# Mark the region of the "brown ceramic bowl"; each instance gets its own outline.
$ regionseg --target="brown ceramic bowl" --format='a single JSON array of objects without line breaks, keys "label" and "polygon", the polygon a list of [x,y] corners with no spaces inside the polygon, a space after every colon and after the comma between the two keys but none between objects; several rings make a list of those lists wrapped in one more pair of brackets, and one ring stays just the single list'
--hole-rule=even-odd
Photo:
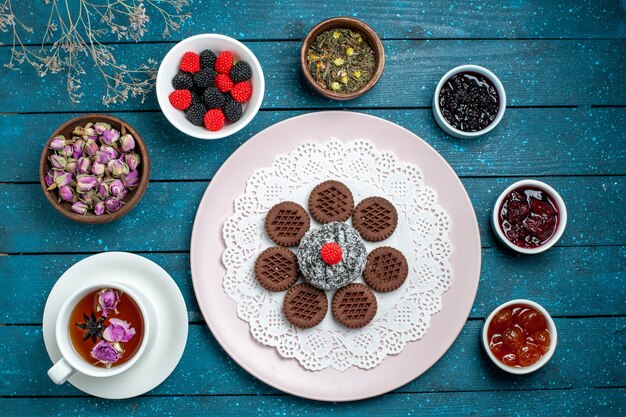
[{"label": "brown ceramic bowl", "polygon": [[[120,119],[112,116],[101,114],[86,114],[74,118],[64,123],[53,133],[46,143],[40,159],[40,181],[44,194],[52,206],[63,215],[75,221],[90,224],[99,224],[111,222],[120,218],[132,210],[143,196],[148,186],[150,173],[150,159],[145,143],[133,127]],[[49,148],[51,140],[58,135],[62,135],[70,139],[75,126],[83,126],[90,122],[104,122],[121,131],[123,125],[126,131],[135,138],[135,152],[142,158],[138,168],[140,172],[140,184],[123,199],[124,204],[121,209],[113,213],[106,213],[97,217],[92,211],[88,211],[84,216],[71,211],[69,202],[59,201],[57,189],[48,190],[45,181],[45,175],[51,167],[48,157],[54,152]]]},{"label": "brown ceramic bowl", "polygon": [[[383,72],[385,61],[384,47],[379,37],[371,27],[359,20],[347,17],[336,17],[321,22],[314,27],[307,35],[302,44],[300,54],[301,68],[305,78],[312,88],[325,97],[337,100],[351,100],[364,94],[370,90],[379,80]],[[372,48],[375,54],[376,66],[373,76],[367,84],[362,88],[352,93],[345,93],[335,92],[324,88],[318,85],[313,77],[309,72],[307,62],[307,51],[310,45],[320,33],[336,28],[344,28],[349,29],[355,32],[359,32]]]}]

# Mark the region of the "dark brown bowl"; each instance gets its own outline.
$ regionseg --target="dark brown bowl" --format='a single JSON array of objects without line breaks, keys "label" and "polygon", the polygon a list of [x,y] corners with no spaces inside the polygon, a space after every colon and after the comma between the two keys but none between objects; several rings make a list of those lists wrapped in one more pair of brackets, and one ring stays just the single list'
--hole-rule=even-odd
[{"label": "dark brown bowl", "polygon": [[[311,29],[303,41],[300,53],[301,68],[305,78],[311,87],[320,94],[328,98],[336,100],[351,100],[364,94],[374,87],[379,80],[383,72],[385,63],[385,54],[383,45],[378,35],[370,26],[359,20],[348,17],[334,17],[321,22]],[[336,28],[346,28],[360,33],[372,48],[375,55],[376,65],[374,73],[369,82],[362,88],[352,93],[341,93],[332,91],[324,88],[318,85],[313,77],[309,72],[307,62],[307,50],[316,37],[321,33]]]},{"label": "dark brown bowl", "polygon": [[[90,224],[99,224],[111,222],[120,218],[132,210],[143,196],[148,186],[150,173],[150,160],[148,151],[143,140],[132,126],[118,118],[102,114],[86,114],[74,118],[64,123],[53,133],[46,143],[40,159],[40,181],[44,194],[52,206],[63,215],[75,221]],[[48,158],[54,152],[49,147],[51,140],[59,134],[71,139],[75,126],[83,126],[90,122],[94,123],[99,122],[109,123],[113,128],[121,131],[122,127],[135,138],[135,151],[142,158],[139,166],[140,174],[140,184],[123,199],[124,204],[121,209],[113,213],[106,213],[98,217],[90,211],[83,215],[72,212],[70,203],[58,200],[58,193],[56,189],[48,190],[45,181],[45,175],[51,167]]]}]

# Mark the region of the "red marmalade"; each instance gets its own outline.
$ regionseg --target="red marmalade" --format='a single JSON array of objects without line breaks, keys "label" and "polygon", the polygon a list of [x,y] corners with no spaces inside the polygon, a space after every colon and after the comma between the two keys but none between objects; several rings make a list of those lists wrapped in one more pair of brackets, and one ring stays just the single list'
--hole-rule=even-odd
[{"label": "red marmalade", "polygon": [[506,365],[514,367],[525,367],[536,363],[542,356],[548,352],[551,340],[551,336],[548,330],[546,318],[538,310],[523,304],[515,304],[504,308],[497,312],[489,324],[488,331],[489,348],[498,360]]},{"label": "red marmalade", "polygon": [[516,245],[523,248],[535,248],[541,246],[551,239],[556,232],[559,222],[559,212],[558,207],[551,195],[544,191],[534,187],[520,187],[510,192],[504,199],[499,210],[499,218],[500,226],[507,239]]}]

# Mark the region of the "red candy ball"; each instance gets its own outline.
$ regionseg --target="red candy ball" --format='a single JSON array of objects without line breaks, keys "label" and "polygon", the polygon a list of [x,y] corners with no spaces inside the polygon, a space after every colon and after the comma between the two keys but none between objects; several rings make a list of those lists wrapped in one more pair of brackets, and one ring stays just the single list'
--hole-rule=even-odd
[{"label": "red candy ball", "polygon": [[330,242],[323,245],[321,249],[321,256],[324,261],[329,265],[333,265],[338,263],[342,260],[343,253],[342,249],[340,245],[334,242]]}]

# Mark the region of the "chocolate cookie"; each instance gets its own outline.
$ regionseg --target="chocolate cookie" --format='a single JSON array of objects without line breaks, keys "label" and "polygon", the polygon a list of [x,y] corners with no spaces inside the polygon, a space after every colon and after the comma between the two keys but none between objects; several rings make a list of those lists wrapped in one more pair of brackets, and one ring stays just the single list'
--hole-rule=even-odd
[{"label": "chocolate cookie", "polygon": [[312,217],[319,222],[324,224],[336,221],[346,221],[350,216],[354,208],[354,202],[352,194],[348,187],[344,184],[338,181],[332,180],[328,180],[316,186],[311,193],[309,198],[308,205]]},{"label": "chocolate cookie", "polygon": [[377,301],[373,292],[365,285],[358,283],[353,283],[340,288],[335,294],[332,301],[332,310],[334,318],[340,323],[349,328],[361,328],[367,325],[374,317],[377,311]]},{"label": "chocolate cookie", "polygon": [[298,264],[296,254],[284,247],[270,247],[263,251],[258,257],[255,263],[255,276],[260,285],[270,291],[283,291],[295,284],[298,278]]},{"label": "chocolate cookie", "polygon": [[395,231],[398,221],[398,217],[396,209],[391,202],[381,197],[369,197],[360,202],[355,209],[353,215],[353,225],[365,240],[373,242],[381,241],[389,237]]},{"label": "chocolate cookie", "polygon": [[408,275],[408,264],[404,255],[397,249],[386,246],[377,248],[368,255],[366,265],[363,274],[365,280],[374,290],[382,292],[389,292],[397,289],[404,283]]},{"label": "chocolate cookie", "polygon": [[325,292],[307,283],[294,285],[286,294],[283,303],[283,313],[288,321],[295,326],[301,328],[310,328],[320,323],[324,318],[328,309],[328,301]]},{"label": "chocolate cookie", "polygon": [[265,229],[272,241],[281,246],[297,246],[304,234],[310,229],[310,219],[308,214],[304,208],[295,202],[286,201],[274,205],[269,211],[265,220]]}]

